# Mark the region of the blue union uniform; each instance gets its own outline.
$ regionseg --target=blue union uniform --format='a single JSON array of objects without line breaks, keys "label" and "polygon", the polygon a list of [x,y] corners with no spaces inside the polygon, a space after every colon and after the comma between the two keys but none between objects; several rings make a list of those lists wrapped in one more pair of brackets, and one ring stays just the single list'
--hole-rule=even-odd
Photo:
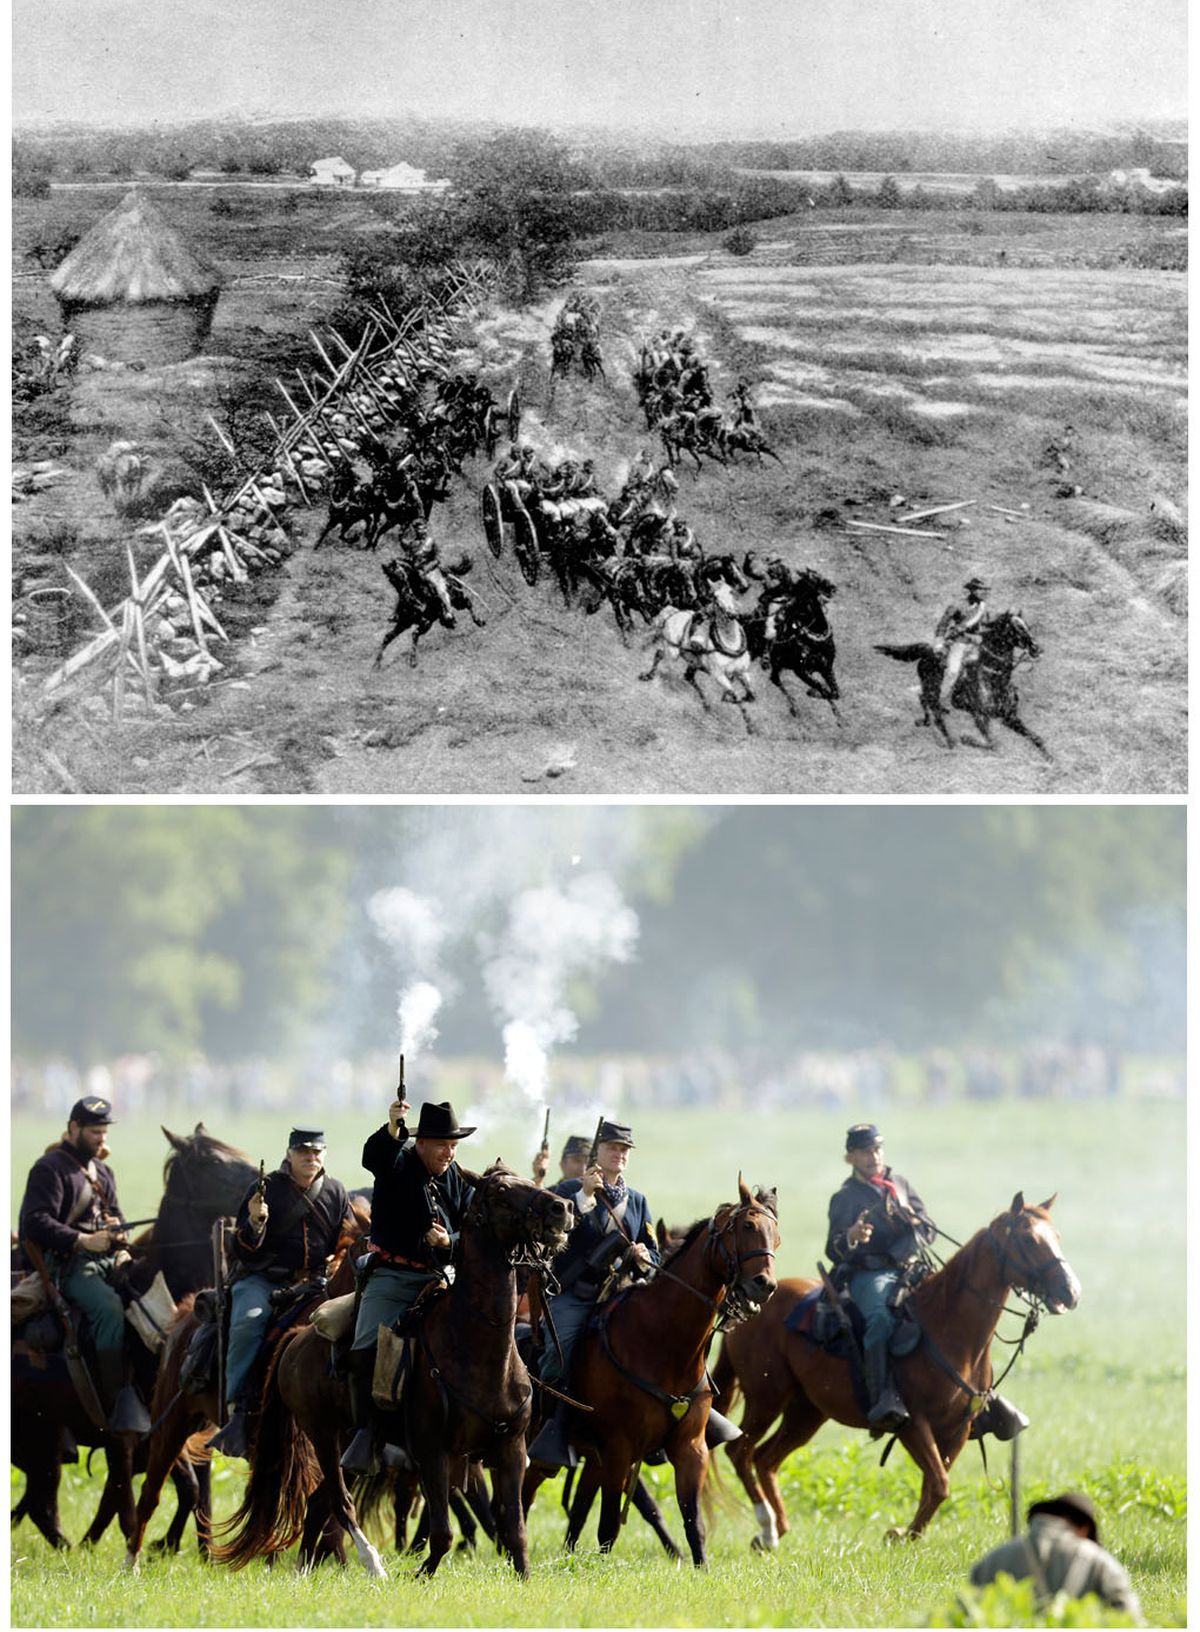
[{"label": "blue union uniform", "polygon": [[571,1201],[575,1221],[566,1247],[555,1262],[554,1272],[564,1290],[550,1301],[550,1311],[562,1350],[561,1363],[548,1329],[543,1329],[543,1344],[539,1360],[539,1373],[548,1383],[557,1384],[569,1377],[573,1349],[598,1299],[600,1285],[588,1268],[588,1259],[612,1232],[620,1233],[619,1219],[631,1241],[648,1247],[653,1264],[659,1264],[659,1254],[651,1223],[651,1210],[644,1195],[622,1183],[618,1188],[604,1187],[604,1193],[612,1205],[612,1211],[596,1198],[583,1195],[581,1180],[571,1179],[552,1186],[553,1192]]}]

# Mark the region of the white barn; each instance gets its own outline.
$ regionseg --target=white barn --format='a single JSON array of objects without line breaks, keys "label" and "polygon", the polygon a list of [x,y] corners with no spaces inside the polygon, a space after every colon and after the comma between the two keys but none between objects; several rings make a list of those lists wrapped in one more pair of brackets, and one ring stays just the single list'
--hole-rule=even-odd
[{"label": "white barn", "polygon": [[365,171],[361,177],[361,186],[416,194],[425,193],[442,193],[450,188],[449,180],[428,180],[425,170],[401,162],[384,169]]},{"label": "white barn", "polygon": [[352,187],[355,182],[356,172],[342,157],[336,156],[312,162],[310,168],[313,184],[321,186],[329,186]]}]

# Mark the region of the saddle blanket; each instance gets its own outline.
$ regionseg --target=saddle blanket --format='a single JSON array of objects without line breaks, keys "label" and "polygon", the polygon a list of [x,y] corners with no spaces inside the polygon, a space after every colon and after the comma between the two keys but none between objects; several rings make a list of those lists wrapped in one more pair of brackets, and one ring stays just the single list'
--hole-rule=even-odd
[{"label": "saddle blanket", "polygon": [[[848,1347],[847,1334],[842,1323],[825,1299],[823,1287],[817,1286],[801,1298],[785,1318],[785,1328],[800,1335],[834,1355],[845,1357]],[[921,1339],[921,1329],[915,1320],[900,1314],[895,1322],[889,1343],[889,1352],[897,1358],[913,1353]],[[862,1316],[856,1306],[848,1301],[842,1305],[849,1316],[855,1339],[861,1351],[863,1330]]]}]

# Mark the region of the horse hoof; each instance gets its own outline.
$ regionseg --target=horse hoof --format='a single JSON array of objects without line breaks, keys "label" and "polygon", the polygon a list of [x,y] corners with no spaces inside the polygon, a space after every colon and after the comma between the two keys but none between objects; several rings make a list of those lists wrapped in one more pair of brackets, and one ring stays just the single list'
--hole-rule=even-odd
[{"label": "horse hoof", "polygon": [[752,1539],[750,1545],[752,1551],[768,1553],[776,1551],[778,1546],[777,1542],[772,1543],[766,1540],[760,1535],[756,1534]]},{"label": "horse hoof", "polygon": [[140,1573],[140,1561],[139,1556],[131,1552],[127,1552],[122,1562],[122,1568],[124,1572],[136,1575]]},{"label": "horse hoof", "polygon": [[917,1534],[905,1528],[893,1526],[886,1531],[883,1540],[890,1544],[917,1540]]}]

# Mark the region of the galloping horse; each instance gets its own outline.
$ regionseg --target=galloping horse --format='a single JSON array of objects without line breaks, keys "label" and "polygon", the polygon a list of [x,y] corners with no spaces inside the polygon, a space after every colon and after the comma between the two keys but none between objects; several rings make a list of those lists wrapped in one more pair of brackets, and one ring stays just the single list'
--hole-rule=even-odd
[{"label": "galloping horse", "polygon": [[698,694],[707,713],[712,708],[697,679],[701,670],[720,685],[723,699],[737,706],[750,733],[755,729],[744,705],[756,697],[748,680],[752,660],[734,592],[749,586],[730,557],[722,557],[717,571],[705,574],[711,605],[692,610],[677,610],[667,605],[656,617],[651,638],[654,654],[650,668],[638,677],[645,682],[653,679],[664,656],[671,654],[684,665],[684,678]]},{"label": "galloping horse", "polygon": [[[823,602],[836,593],[836,586],[813,568],[804,568],[798,573],[790,595],[776,615],[776,633],[768,644],[765,637],[766,615],[746,621],[751,656],[769,666],[770,680],[780,689],[794,718],[799,713],[792,695],[783,684],[782,673],[790,670],[805,685],[809,695],[828,702],[836,720],[842,721],[836,704],[840,694],[834,674],[836,647]],[[757,578],[753,552],[748,552],[743,566],[748,575]]]},{"label": "galloping horse", "polygon": [[[396,593],[397,598],[390,625],[382,640],[372,667],[380,668],[386,648],[403,633],[412,630],[409,652],[409,666],[417,667],[417,642],[437,621],[450,628],[457,626],[453,614],[446,614],[438,597],[419,572],[397,559],[383,564],[381,569]],[[467,611],[476,627],[486,627],[486,620],[476,613],[473,597],[462,580],[472,567],[471,556],[465,555],[442,570],[452,607]]]},{"label": "galloping horse", "polygon": [[[482,1175],[463,1174],[477,1187],[462,1228],[454,1285],[419,1317],[399,1430],[416,1465],[430,1516],[429,1554],[418,1573],[431,1576],[450,1547],[449,1492],[452,1477],[461,1487],[468,1462],[481,1461],[493,1470],[493,1500],[498,1534],[519,1575],[528,1575],[528,1552],[520,1494],[532,1387],[514,1340],[518,1265],[542,1266],[562,1248],[571,1213],[564,1199],[526,1182],[498,1161]],[[331,1519],[351,1536],[368,1573],[381,1579],[386,1573],[379,1553],[362,1532],[338,1462],[351,1423],[346,1385],[329,1374],[327,1343],[309,1326],[284,1336],[264,1385],[262,1416],[244,1500],[224,1529],[228,1539],[213,1555],[239,1569],[255,1557],[279,1553],[301,1538],[301,1564],[313,1561],[319,1536]]]},{"label": "galloping horse", "polygon": [[[676,1492],[694,1565],[705,1565],[705,1535],[699,1501],[708,1466],[705,1432],[712,1398],[705,1362],[718,1316],[759,1306],[775,1292],[774,1257],[780,1242],[774,1191],[751,1193],[739,1175],[739,1202],[723,1204],[712,1216],[695,1223],[649,1284],[625,1290],[601,1309],[599,1327],[579,1339],[569,1392],[592,1410],[573,1435],[586,1455],[571,1510],[566,1546],[575,1547],[598,1488],[602,1494],[598,1544],[605,1552],[614,1546],[620,1529],[622,1497],[634,1489],[643,1460],[664,1448],[674,1466]],[[527,1509],[547,1472],[534,1463],[526,1475],[523,1493]]]},{"label": "galloping horse", "polygon": [[[153,1426],[146,1442],[146,1476],[137,1505],[134,1530],[127,1538],[126,1568],[137,1569],[147,1527],[156,1509],[164,1481],[191,1435],[201,1432],[211,1435],[224,1413],[214,1385],[196,1394],[185,1394],[180,1387],[181,1372],[191,1339],[200,1324],[191,1298],[185,1301],[170,1329],[160,1357],[151,1407]],[[353,1244],[369,1231],[370,1208],[359,1199],[350,1203],[356,1228],[344,1230],[336,1245],[329,1280],[321,1296],[310,1299],[299,1319],[307,1319],[318,1302],[353,1291],[353,1267],[347,1255]],[[196,1513],[202,1554],[208,1557],[211,1513],[207,1508]]]},{"label": "galloping horse", "polygon": [[[914,1353],[895,1361],[897,1380],[911,1419],[896,1436],[924,1475],[919,1505],[907,1530],[888,1532],[891,1537],[917,1538],[949,1493],[948,1471],[969,1438],[973,1414],[992,1385],[990,1348],[1009,1291],[1015,1289],[1054,1315],[1077,1307],[1081,1286],[1059,1250],[1059,1237],[1049,1218],[1054,1199],[1029,1207],[1018,1192],[1011,1205],[914,1290],[906,1302],[923,1336]],[[731,1402],[739,1390],[746,1396],[741,1437],[727,1447],[761,1525],[752,1545],[772,1551],[789,1527],[775,1470],[792,1450],[808,1442],[828,1418],[861,1429],[867,1421],[853,1387],[850,1365],[786,1324],[801,1300],[818,1289],[820,1282],[786,1279],[766,1310],[727,1335],[713,1377],[724,1399]],[[759,1443],[778,1416],[781,1424],[765,1443]]]},{"label": "galloping horse", "polygon": [[[19,1327],[14,1334],[11,1461],[26,1473],[26,1490],[13,1518],[28,1516],[53,1548],[68,1547],[57,1512],[62,1448],[71,1444],[104,1447],[109,1468],[96,1516],[84,1539],[86,1545],[99,1541],[115,1515],[128,1538],[134,1528],[133,1472],[142,1453],[129,1435],[111,1435],[96,1426],[83,1406],[70,1379],[62,1352],[46,1352],[26,1342]],[[196,1290],[211,1277],[211,1229],[217,1218],[232,1216],[258,1170],[239,1152],[208,1134],[201,1122],[190,1137],[163,1131],[172,1148],[164,1166],[164,1194],[152,1229],[134,1241],[135,1258],[126,1280],[134,1294],[144,1292],[160,1268],[175,1301]],[[195,1471],[182,1470],[174,1477],[180,1501],[187,1506],[204,1498],[208,1470],[204,1465],[198,1493]],[[132,1345],[136,1378],[147,1399],[152,1391],[155,1360],[139,1341]]]},{"label": "galloping horse", "polygon": [[[1012,680],[1018,654],[1023,652],[1035,660],[1041,652],[1020,612],[1005,611],[989,622],[983,630],[979,660],[960,675],[951,697],[951,706],[970,713],[988,750],[994,747],[988,721],[992,717],[1015,733],[1028,739],[1046,759],[1053,757],[1042,739],[1022,722],[1018,716],[1019,696]],[[898,661],[917,661],[923,718],[915,723],[927,726],[933,721],[949,748],[954,746],[939,697],[946,660],[927,641],[901,645],[876,645],[876,650]]]}]

